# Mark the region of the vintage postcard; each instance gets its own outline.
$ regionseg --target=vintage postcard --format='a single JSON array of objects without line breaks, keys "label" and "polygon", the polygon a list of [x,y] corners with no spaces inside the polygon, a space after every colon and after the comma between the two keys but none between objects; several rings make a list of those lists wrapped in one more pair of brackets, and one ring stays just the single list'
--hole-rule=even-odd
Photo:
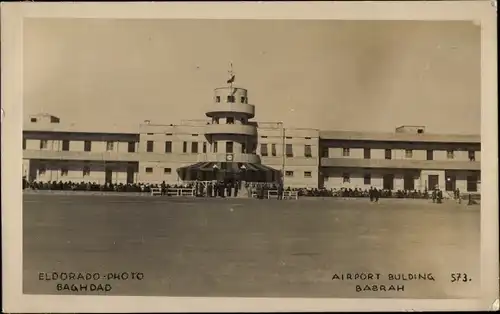
[{"label": "vintage postcard", "polygon": [[2,243],[4,312],[204,312],[414,310],[491,310],[498,307],[498,218],[496,6],[491,1],[466,2],[197,3],[1,3],[2,126]]}]

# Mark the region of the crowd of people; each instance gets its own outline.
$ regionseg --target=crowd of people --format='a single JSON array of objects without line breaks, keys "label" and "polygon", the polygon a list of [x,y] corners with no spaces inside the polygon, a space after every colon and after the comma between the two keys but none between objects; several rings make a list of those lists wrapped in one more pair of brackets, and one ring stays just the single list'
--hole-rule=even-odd
[{"label": "crowd of people", "polygon": [[[248,196],[255,196],[258,198],[267,198],[268,191],[274,191],[273,195],[278,198],[282,198],[284,194],[296,193],[300,197],[332,197],[355,198],[369,198],[373,201],[377,201],[381,198],[400,198],[423,199],[431,199],[437,203],[441,203],[443,199],[443,192],[438,189],[430,191],[426,190],[401,190],[393,191],[385,189],[379,189],[371,187],[369,189],[347,188],[334,189],[318,188],[300,188],[282,187],[281,185],[272,183],[247,183],[243,186],[237,182],[234,183],[221,181],[217,182],[209,182],[204,184],[200,182],[192,182],[181,184],[168,184],[164,182],[160,184],[136,183],[128,183],[130,184],[119,183],[115,184],[111,183],[101,184],[94,182],[64,182],[60,181],[46,182],[28,181],[23,177],[23,189],[42,190],[77,191],[125,192],[146,193],[150,193],[153,189],[160,190],[162,195],[169,195],[168,189],[193,189],[194,195],[202,197],[236,197],[242,193],[243,188]],[[454,199],[460,200],[460,192],[458,189],[454,191]]]}]

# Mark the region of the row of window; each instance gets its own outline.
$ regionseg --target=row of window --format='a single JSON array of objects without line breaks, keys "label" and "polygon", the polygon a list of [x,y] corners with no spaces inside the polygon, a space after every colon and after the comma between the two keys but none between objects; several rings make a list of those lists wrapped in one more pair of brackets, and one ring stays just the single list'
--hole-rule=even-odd
[{"label": "row of window", "polygon": [[[277,156],[276,144],[261,144],[261,156]],[[285,155],[288,157],[294,157],[293,146],[292,144],[286,144],[285,151]],[[304,157],[312,157],[312,149],[311,145],[304,145]],[[62,140],[62,151],[70,151],[70,140]],[[191,153],[199,153],[199,142],[191,142]],[[172,141],[165,141],[165,153],[172,153]],[[146,152],[154,152],[154,141],[147,141]],[[234,153],[233,142],[226,142],[226,153]],[[92,141],[84,141],[84,151],[90,152],[92,147]],[[136,151],[136,147],[135,142],[128,142],[128,152],[132,153]],[[106,141],[106,151],[113,151],[115,142],[111,141]],[[475,151],[469,149],[468,154],[469,161],[476,161]],[[364,152],[364,159],[371,159],[371,149],[365,147]],[[385,159],[392,160],[392,149],[385,149]],[[426,154],[427,160],[434,160],[434,154],[433,150],[427,150]],[[48,149],[48,140],[40,140],[40,149]],[[350,157],[350,148],[342,148],[342,156],[346,157]],[[405,149],[405,158],[413,158],[413,150],[409,149]],[[447,150],[447,159],[454,159],[455,155],[454,150]],[[327,158],[329,157],[329,148],[325,147],[322,151],[322,157]],[[183,142],[183,153],[188,153],[188,142]],[[207,153],[207,142],[202,142],[202,152]],[[217,154],[218,148],[218,143],[214,141],[213,148],[213,152]],[[250,153],[256,153],[256,145],[253,143]],[[247,153],[245,142],[242,145],[242,152]],[[26,138],[23,141],[23,149],[26,149]],[[268,149],[268,145],[271,145],[271,150],[270,155]]]},{"label": "row of window", "polygon": [[[236,99],[236,96],[232,95],[228,95],[226,98],[226,102],[229,103],[235,103]],[[245,104],[248,103],[248,97],[242,96],[240,98],[240,102]],[[220,96],[216,96],[215,99],[216,102],[219,103],[221,102],[221,98]]]},{"label": "row of window", "polygon": [[[434,160],[434,150],[426,150],[426,160]],[[371,148],[364,148],[364,159],[371,159]],[[392,149],[385,149],[385,159],[389,160],[392,159]],[[468,157],[470,161],[475,161],[475,151],[469,149],[468,153]],[[350,148],[342,148],[342,156],[346,157],[350,157]],[[405,158],[413,158],[413,150],[409,149],[405,149]],[[447,159],[454,159],[455,155],[455,150],[447,150]],[[322,153],[322,157],[327,158],[329,157],[329,147],[324,147]]]},{"label": "row of window", "polygon": [[[304,178],[311,178],[312,176],[312,172],[310,171],[304,171]],[[285,171],[285,176],[288,177],[294,177],[294,171]]]},{"label": "row of window", "polygon": [[[62,140],[61,150],[64,151],[69,151],[70,149],[70,141],[68,140]],[[115,142],[111,141],[107,141],[106,144],[106,151],[114,151],[115,147]],[[84,141],[84,151],[89,152],[92,150],[92,141]],[[136,143],[134,142],[128,142],[128,152],[132,153],[136,151]],[[48,147],[48,140],[40,140],[40,143],[39,148],[42,149],[47,149]],[[26,149],[26,139],[23,139],[23,149]]]}]

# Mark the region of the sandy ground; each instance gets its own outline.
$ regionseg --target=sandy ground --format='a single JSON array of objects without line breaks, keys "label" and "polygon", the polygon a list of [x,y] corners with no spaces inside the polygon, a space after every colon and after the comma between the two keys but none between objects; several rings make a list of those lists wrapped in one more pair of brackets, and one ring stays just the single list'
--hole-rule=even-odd
[{"label": "sandy ground", "polygon": [[[25,194],[23,211],[24,229],[24,292],[28,294],[93,294],[153,296],[334,297],[338,298],[389,297],[414,298],[453,298],[474,297],[479,294],[480,206],[459,205],[451,201],[439,205],[420,200],[383,200],[377,205],[365,200],[322,199],[290,201],[239,199],[206,199],[135,196],[57,195],[43,194]],[[333,276],[349,273],[380,274],[380,280],[332,280]],[[389,274],[431,274],[435,280],[388,281]],[[98,280],[46,280],[61,272],[98,276]],[[399,287],[400,291],[356,291],[356,285],[382,288]],[[467,273],[467,281],[452,282],[452,273]],[[63,288],[76,288],[81,291],[57,290]],[[111,291],[89,291],[99,288]]]}]

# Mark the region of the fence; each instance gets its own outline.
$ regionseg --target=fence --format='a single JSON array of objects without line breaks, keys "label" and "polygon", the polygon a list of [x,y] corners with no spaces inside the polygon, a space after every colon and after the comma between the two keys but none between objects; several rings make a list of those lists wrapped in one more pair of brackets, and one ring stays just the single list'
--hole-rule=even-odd
[{"label": "fence", "polygon": [[[298,192],[296,191],[283,191],[283,199],[293,199],[297,200],[299,198],[298,196]],[[278,196],[278,190],[268,190],[267,193],[267,199],[276,198],[277,200]],[[256,198],[258,197],[258,193],[254,191],[253,193],[252,191],[252,198]]]},{"label": "fence", "polygon": [[[171,196],[195,196],[195,189],[193,188],[168,188],[166,191],[166,195]],[[162,195],[161,188],[152,188],[151,191],[151,195],[153,196],[158,195]]]}]

